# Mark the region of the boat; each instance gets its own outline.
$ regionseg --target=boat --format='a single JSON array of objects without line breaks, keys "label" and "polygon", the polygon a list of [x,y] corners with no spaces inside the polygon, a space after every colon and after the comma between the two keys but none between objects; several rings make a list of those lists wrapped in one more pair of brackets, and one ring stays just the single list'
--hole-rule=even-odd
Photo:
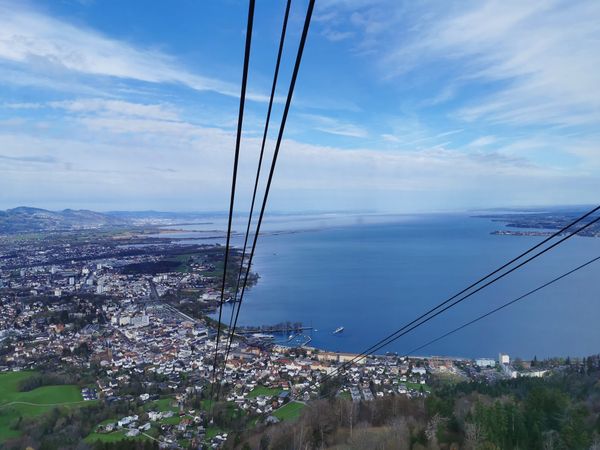
[{"label": "boat", "polygon": [[337,327],[333,333],[333,334],[337,334],[342,332],[344,331],[344,327],[343,326]]}]

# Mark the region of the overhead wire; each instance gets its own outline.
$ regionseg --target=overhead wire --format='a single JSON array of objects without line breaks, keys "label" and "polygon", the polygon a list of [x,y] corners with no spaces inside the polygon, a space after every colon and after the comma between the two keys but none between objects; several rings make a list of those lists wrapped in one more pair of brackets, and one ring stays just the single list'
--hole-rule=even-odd
[{"label": "overhead wire", "polygon": [[600,255],[553,279],[534,289],[496,308],[471,320],[452,330],[411,350],[402,356],[406,357],[463,329],[492,315],[518,302],[543,289],[561,280],[599,260],[600,260]]},{"label": "overhead wire", "polygon": [[227,270],[230,246],[233,211],[234,207],[237,176],[242,131],[249,63],[255,4],[255,0],[249,0],[249,4],[246,35],[244,59],[239,108],[233,170],[230,199],[226,242],[224,259],[223,276],[221,287],[217,332],[215,344],[215,349],[212,372],[211,399],[213,394],[216,372],[221,325],[222,313],[227,276]]},{"label": "overhead wire", "polygon": [[[559,281],[584,268],[592,264],[600,259],[600,255],[580,265],[561,275],[556,277],[540,286],[510,301],[505,303],[500,306],[465,323],[460,326],[449,331],[403,354],[400,358],[405,358],[424,348],[449,336],[485,318],[490,316],[499,311],[510,306]],[[322,395],[317,398],[322,399],[328,396],[327,395]],[[305,388],[302,392],[306,391]]]},{"label": "overhead wire", "polygon": [[[258,238],[260,231],[276,166],[285,127],[291,104],[304,49],[310,25],[312,14],[314,8],[315,0],[309,0],[304,23],[300,40],[284,108],[270,168],[256,229],[254,236],[246,270],[236,313],[231,333],[234,334],[237,324],[246,288]],[[231,339],[228,344],[228,350],[231,345]]]},{"label": "overhead wire", "polygon": [[[486,280],[519,259],[528,254],[553,238],[559,236],[569,228],[583,220],[600,209],[600,205],[561,229],[520,255],[484,277],[477,282],[434,307],[394,332],[390,334],[339,367],[335,369],[332,373],[325,376],[320,382],[330,379],[356,362],[361,360],[391,343],[449,309],[467,299],[478,292],[508,275],[567,240],[599,221],[600,217],[593,220],[522,262],[455,301],[452,301],[475,286]],[[451,304],[436,312],[439,308],[449,303]]]},{"label": "overhead wire", "polygon": [[268,133],[280,67],[291,4],[291,0],[287,0],[286,5],[275,67],[267,112],[257,168],[251,203],[245,234],[244,242],[240,264],[234,295],[233,297],[234,301],[230,316],[228,328],[229,329],[227,350],[225,356],[225,362],[227,361],[231,347],[230,343],[233,338],[232,325],[236,308],[239,289],[242,278],[242,274],[244,271],[244,262],[246,255],[248,242],[260,177],[263,159]]},{"label": "overhead wire", "polygon": [[[229,323],[229,335],[225,357],[225,364],[229,355],[250,273],[257,242],[263,219],[290,107],[313,11],[315,0],[309,0],[304,24],[277,139],[257,224],[242,284],[239,300],[237,300],[247,247],[267,135],[287,24],[290,4],[288,0],[285,14],[277,60],[265,126],[249,216],[234,297],[234,302]],[[324,377],[320,382],[324,382],[339,374],[354,363],[381,349],[453,307],[559,245],[599,221],[600,217],[593,220],[522,262],[465,295],[464,294],[563,233],[570,228],[599,210],[600,205],[593,209],[495,270],[382,339]],[[250,51],[255,0],[250,0],[239,113],[231,192],[223,275],[219,308],[218,324],[212,373],[211,399],[215,382],[227,270],[239,156]],[[425,344],[416,351],[492,314],[534,293],[584,267],[596,261],[598,257],[562,275],[516,299],[501,306]],[[216,395],[218,400],[220,388]]]}]

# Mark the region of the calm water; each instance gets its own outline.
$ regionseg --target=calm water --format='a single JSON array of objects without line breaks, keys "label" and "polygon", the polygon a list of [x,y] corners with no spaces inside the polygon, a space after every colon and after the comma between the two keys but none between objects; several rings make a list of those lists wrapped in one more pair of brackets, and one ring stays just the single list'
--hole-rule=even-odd
[{"label": "calm water", "polygon": [[[316,223],[308,221],[304,232],[265,235],[260,237],[253,270],[261,274],[258,284],[247,292],[240,316],[241,325],[270,324],[285,321],[300,321],[319,330],[311,333],[313,346],[333,350],[359,352],[516,255],[544,238],[533,237],[496,236],[489,233],[504,226],[487,220],[456,215],[431,215],[427,216],[384,217],[363,220],[355,218]],[[469,357],[494,356],[500,351],[523,357],[562,355],[584,355],[600,352],[600,295],[600,262],[587,268],[516,304],[423,350],[418,354],[438,354]],[[600,239],[576,237],[527,266],[393,343],[383,350],[406,352],[596,256],[600,255]],[[303,228],[293,220],[278,219],[265,228],[270,231]],[[345,326],[345,332],[335,335],[331,333],[337,326]],[[229,307],[225,307],[225,317],[229,317]]]}]

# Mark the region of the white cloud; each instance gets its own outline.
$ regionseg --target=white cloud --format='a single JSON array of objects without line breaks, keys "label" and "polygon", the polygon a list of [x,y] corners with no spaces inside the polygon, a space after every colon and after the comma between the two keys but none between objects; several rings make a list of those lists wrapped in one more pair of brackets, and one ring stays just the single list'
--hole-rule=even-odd
[{"label": "white cloud", "polygon": [[353,32],[346,31],[348,32],[337,31],[329,29],[325,29],[322,33],[324,37],[330,41],[335,42],[337,42],[345,40],[350,38],[354,36]]},{"label": "white cloud", "polygon": [[[472,134],[469,124],[431,122],[417,113],[401,110],[397,117],[387,114],[373,131],[352,119],[361,109],[345,98],[342,103],[328,96],[303,101],[302,92],[295,105],[314,112],[316,101],[327,111],[323,115],[295,113],[303,129],[360,139],[377,136],[388,143],[385,151],[309,145],[289,139],[283,142],[270,208],[283,210],[339,208],[398,210],[496,206],[592,200],[600,188],[597,137],[574,142],[533,139],[512,142],[495,127],[482,127]],[[413,24],[399,27],[401,13],[409,6],[373,11],[371,2],[333,0],[330,7],[324,6],[319,22],[330,39],[346,38],[352,42],[361,29],[365,37],[359,48],[362,53],[395,50],[381,60],[387,71],[400,75],[440,60],[461,68],[449,88],[431,90],[432,100],[419,103],[419,107],[461,101],[462,89],[470,83],[489,83],[494,86],[483,93],[473,88],[472,102],[453,115],[467,121],[498,121],[511,123],[594,124],[600,100],[596,73],[590,67],[600,62],[594,46],[596,6],[581,2],[560,10],[552,3],[531,5],[486,3],[459,4],[449,12],[412,14]],[[63,199],[65,206],[75,206],[77,202],[112,204],[111,208],[222,209],[226,206],[235,134],[224,129],[205,127],[187,120],[184,109],[167,102],[178,100],[160,95],[145,103],[103,98],[102,93],[90,91],[82,98],[44,103],[13,103],[4,107],[33,110],[16,113],[45,120],[49,130],[26,130],[23,121],[6,121],[0,124],[0,188],[7,206]],[[0,6],[0,57],[12,68],[22,65],[52,67],[55,71],[163,83],[177,83],[201,90],[210,90],[237,97],[237,88],[220,81],[196,76],[164,53],[142,49],[28,10],[9,10]],[[261,140],[245,132],[240,171],[240,202],[247,201]],[[553,162],[559,148],[574,159],[569,173]],[[338,30],[340,8],[348,8],[355,30]],[[212,110],[194,111],[194,122],[203,115],[214,115]],[[247,124],[258,113],[249,109]],[[456,142],[469,142],[461,152]],[[236,123],[220,120],[225,129]],[[566,22],[582,25],[567,29]],[[56,110],[44,117],[46,107]]]},{"label": "white cloud", "polygon": [[371,3],[363,1],[330,1],[323,6],[324,26],[342,31],[350,29],[360,34],[356,48],[377,61],[382,78],[393,79],[410,74],[427,78],[438,75],[446,84],[437,96],[423,104],[431,106],[460,96],[458,89],[467,87],[470,100],[456,115],[466,121],[484,120],[514,125],[533,124],[566,126],[600,124],[600,73],[597,69],[600,65],[600,26],[600,1],[543,0],[535,2],[488,0],[466,2],[401,3],[391,1]]},{"label": "white cloud", "polygon": [[[67,138],[56,138],[50,130],[33,135],[25,131],[0,132],[0,190],[5,193],[2,206],[21,204],[56,205],[56,199],[62,199],[62,206],[97,205],[120,209],[147,207],[170,209],[223,209],[227,202],[234,142],[233,133],[195,125],[147,105],[124,104],[119,108],[111,108],[115,104],[89,100],[75,100],[60,105],[69,108],[66,116],[59,119],[62,126],[68,127]],[[269,208],[282,210],[359,208],[403,211],[431,209],[514,204],[519,202],[542,203],[596,182],[586,171],[576,170],[571,173],[540,167],[517,156],[492,151],[464,153],[439,147],[419,151],[377,151],[369,149],[350,150],[334,147],[310,145],[287,139],[283,143]],[[247,207],[260,139],[252,137],[244,140],[240,162],[238,208]],[[268,148],[273,149],[273,141],[268,141]],[[164,105],[164,111],[170,111],[169,105]]]},{"label": "white cloud", "polygon": [[157,104],[143,104],[130,102],[119,100],[93,99],[80,99],[70,101],[50,102],[49,106],[57,108],[61,108],[74,113],[87,113],[110,114],[150,118],[161,120],[178,120],[179,116],[177,112],[171,105]]},{"label": "white cloud", "polygon": [[388,67],[396,65],[403,70],[407,69],[403,62],[408,54],[415,65],[432,58],[438,58],[459,61],[463,66],[462,79],[505,83],[496,87],[496,91],[474,105],[465,107],[459,114],[466,120],[488,119],[494,121],[516,124],[538,123],[563,125],[591,124],[600,122],[600,91],[596,88],[600,82],[600,75],[596,69],[600,64],[598,45],[600,41],[600,3],[593,1],[570,2],[548,1],[542,2],[488,1],[479,2],[450,15],[427,22],[425,29],[414,36],[411,44],[401,46],[387,58]]},{"label": "white cloud", "polygon": [[64,101],[55,101],[44,103],[8,103],[1,106],[9,109],[26,110],[39,110],[47,108],[61,109],[70,113],[84,114],[106,114],[116,116],[128,116],[150,118],[160,120],[178,120],[179,116],[178,112],[172,105],[164,104],[145,104],[137,103],[121,100],[114,100],[99,98],[83,98],[79,99]]},{"label": "white cloud", "polygon": [[[150,49],[139,48],[131,44],[106,37],[93,30],[75,26],[71,24],[14,4],[0,2],[0,59],[13,63],[24,64],[48,72],[68,71],[88,75],[113,77],[155,83],[170,83],[181,84],[200,91],[212,91],[229,96],[239,97],[239,88],[234,84],[190,72],[172,57],[162,52]],[[254,100],[265,101],[265,96],[249,93],[248,98]]]},{"label": "white cloud", "polygon": [[474,140],[467,145],[470,147],[481,147],[488,146],[496,142],[497,138],[494,136],[489,135],[487,136],[482,136]]},{"label": "white cloud", "polygon": [[340,120],[325,116],[313,114],[303,114],[305,113],[299,115],[310,124],[305,128],[312,128],[318,131],[336,135],[359,138],[364,138],[368,136],[368,131],[364,128],[351,123],[340,121]]},{"label": "white cloud", "polygon": [[394,134],[382,134],[381,137],[383,139],[386,141],[394,143],[400,143],[401,141],[398,137],[393,135]]}]

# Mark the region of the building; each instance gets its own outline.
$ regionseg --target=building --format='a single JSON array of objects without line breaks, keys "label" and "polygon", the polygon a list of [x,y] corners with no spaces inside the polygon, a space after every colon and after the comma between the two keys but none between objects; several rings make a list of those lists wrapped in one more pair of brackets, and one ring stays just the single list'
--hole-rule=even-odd
[{"label": "building", "polygon": [[498,362],[499,360],[499,364],[510,364],[510,358],[508,354],[505,354],[501,353],[500,352]]},{"label": "building", "polygon": [[150,322],[149,320],[149,316],[145,314],[140,316],[136,316],[131,319],[131,324],[135,327],[139,327],[148,326]]},{"label": "building", "polygon": [[475,365],[482,368],[487,367],[495,367],[496,363],[496,361],[490,358],[480,358],[475,360]]},{"label": "building", "polygon": [[512,378],[517,378],[518,374],[518,372],[512,368],[509,364],[501,364],[501,367],[503,372],[507,377]]},{"label": "building", "polygon": [[412,373],[414,374],[418,374],[422,376],[426,375],[426,369],[422,367],[413,367],[411,370]]},{"label": "building", "polygon": [[549,370],[545,370],[541,369],[543,370],[531,370],[520,373],[520,376],[534,378],[540,378],[544,376],[545,374],[549,372]]}]

